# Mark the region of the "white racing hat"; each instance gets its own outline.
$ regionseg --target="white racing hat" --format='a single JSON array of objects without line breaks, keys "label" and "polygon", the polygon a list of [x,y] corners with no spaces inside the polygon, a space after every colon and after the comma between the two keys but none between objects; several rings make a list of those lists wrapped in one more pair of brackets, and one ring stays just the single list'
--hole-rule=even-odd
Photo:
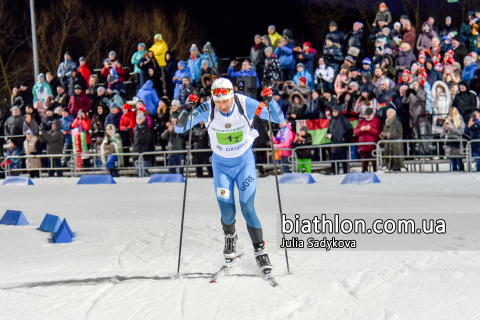
[{"label": "white racing hat", "polygon": [[221,88],[225,89],[229,89],[229,93],[223,95],[220,91],[217,95],[213,94],[212,95],[213,101],[226,100],[234,97],[233,85],[231,81],[225,78],[219,78],[213,82],[211,89],[212,89],[212,93],[215,89]]}]

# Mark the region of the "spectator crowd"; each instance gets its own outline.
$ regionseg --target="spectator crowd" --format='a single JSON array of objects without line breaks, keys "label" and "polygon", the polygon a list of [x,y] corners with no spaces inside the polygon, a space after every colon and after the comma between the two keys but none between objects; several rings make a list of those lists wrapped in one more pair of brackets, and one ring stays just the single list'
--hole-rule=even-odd
[{"label": "spectator crowd", "polygon": [[[457,139],[480,139],[479,95],[480,91],[480,9],[468,12],[463,22],[455,22],[448,16],[438,20],[431,15],[417,31],[407,16],[402,15],[396,23],[386,5],[381,3],[372,25],[372,32],[367,34],[364,22],[356,22],[351,26],[340,26],[334,21],[329,22],[329,30],[321,47],[313,48],[310,42],[298,43],[290,29],[285,29],[280,36],[274,25],[269,26],[265,35],[255,34],[248,59],[231,61],[225,74],[236,83],[234,90],[245,93],[244,79],[252,78],[254,92],[265,85],[273,86],[274,97],[284,112],[286,121],[280,124],[276,136],[267,131],[262,120],[255,118],[252,126],[261,133],[253,147],[264,148],[273,143],[278,149],[312,145],[312,136],[307,126],[297,126],[296,120],[329,120],[325,138],[333,144],[356,142],[376,143],[381,140],[420,139],[419,154],[429,156],[431,149],[427,139],[436,138],[446,139],[444,154],[450,156],[453,170],[465,170],[460,156],[465,145]],[[213,67],[219,67],[219,61],[213,48],[213,64],[196,44],[190,46],[188,61],[178,60],[161,34],[155,34],[150,48],[144,43],[139,43],[131,58],[131,66],[123,67],[114,50],[105,58],[101,72],[95,72],[86,58],[80,56],[77,64],[67,50],[57,70],[39,74],[33,87],[27,80],[13,89],[9,108],[0,108],[1,145],[6,144],[5,156],[24,155],[62,155],[51,159],[30,157],[26,160],[11,158],[1,164],[3,169],[7,164],[12,169],[27,168],[32,177],[38,176],[40,168],[56,168],[56,176],[62,176],[62,168],[75,158],[78,166],[84,168],[106,167],[114,177],[118,175],[118,168],[123,168],[130,159],[120,154],[129,152],[140,153],[157,150],[186,151],[187,135],[175,133],[173,129],[190,93],[196,92],[202,103],[211,98],[211,85],[217,77]],[[328,159],[332,161],[332,174],[349,171],[348,159],[352,157],[347,147],[337,146],[321,153],[305,148],[296,151],[300,170],[311,171],[310,160]],[[192,149],[208,149],[208,133],[202,122],[193,129]],[[356,148],[364,172],[368,170],[368,159],[374,158],[375,146],[363,144]],[[175,153],[164,159],[174,173],[185,160],[185,153]],[[201,165],[209,165],[209,153],[193,153],[198,177],[204,176]],[[404,143],[385,143],[385,155],[404,156]],[[383,164],[388,170],[399,171],[404,167],[403,157],[389,157]],[[289,170],[287,163],[292,151],[280,150],[278,156],[284,173]],[[145,169],[156,164],[155,156],[143,157]],[[472,143],[472,155],[480,158],[480,144]],[[266,152],[256,152],[257,163],[265,163]],[[128,97],[126,84],[131,85],[136,93]],[[207,176],[212,176],[211,168],[207,167]],[[480,160],[476,159],[477,170],[480,170]],[[55,176],[55,170],[50,170],[48,175]],[[375,160],[372,169],[377,170]]]}]

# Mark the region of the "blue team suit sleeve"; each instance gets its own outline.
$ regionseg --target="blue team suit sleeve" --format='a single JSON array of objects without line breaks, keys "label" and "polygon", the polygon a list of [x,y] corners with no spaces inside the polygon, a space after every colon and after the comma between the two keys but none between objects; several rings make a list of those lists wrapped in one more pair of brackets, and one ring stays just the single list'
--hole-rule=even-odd
[{"label": "blue team suit sleeve", "polygon": [[[280,107],[276,101],[272,99],[272,100],[269,104],[271,121],[275,123],[279,123],[285,120],[284,115]],[[246,103],[245,107],[247,115],[249,119],[253,119],[255,115],[256,110],[260,103],[260,102],[247,96]],[[264,120],[268,120],[268,110],[266,106],[261,112],[259,117]]]},{"label": "blue team suit sleeve", "polygon": [[[203,120],[206,124],[208,121],[210,109],[210,104],[211,103],[207,102],[195,108],[193,112],[193,123],[192,128]],[[190,126],[190,118],[189,118],[185,127],[178,127],[175,124],[174,128],[175,132],[180,134],[185,132],[189,130]]]}]

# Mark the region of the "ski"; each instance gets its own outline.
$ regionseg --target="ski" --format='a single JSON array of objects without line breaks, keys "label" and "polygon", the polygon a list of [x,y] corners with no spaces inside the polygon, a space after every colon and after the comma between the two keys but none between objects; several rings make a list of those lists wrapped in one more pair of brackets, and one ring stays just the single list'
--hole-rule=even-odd
[{"label": "ski", "polygon": [[263,273],[263,275],[262,275],[265,280],[273,287],[279,286],[277,282],[271,273]]},{"label": "ski", "polygon": [[214,274],[210,282],[211,283],[215,283],[219,281],[226,273],[231,267],[243,257],[244,253],[242,253],[238,255],[231,261],[223,263],[225,264],[220,268],[220,270]]}]

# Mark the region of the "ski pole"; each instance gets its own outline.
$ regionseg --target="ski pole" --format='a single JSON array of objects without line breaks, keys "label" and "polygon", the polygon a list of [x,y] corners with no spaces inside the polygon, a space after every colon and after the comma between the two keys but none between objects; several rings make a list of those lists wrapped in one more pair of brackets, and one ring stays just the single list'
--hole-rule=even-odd
[{"label": "ski pole", "polygon": [[[191,148],[192,128],[193,118],[190,113],[189,117],[190,119],[189,141],[189,148],[187,152],[186,165],[186,172],[184,189],[183,204],[182,212],[181,229],[179,245],[178,263],[177,272],[177,276],[179,275],[180,267],[181,253],[183,236],[184,222],[185,211],[186,199],[187,185],[188,179],[189,161],[191,153]],[[193,107],[192,110],[194,110]]]},{"label": "ski pole", "polygon": [[[271,147],[273,156],[273,160],[275,176],[276,185],[278,201],[279,206],[280,216],[282,215],[282,211],[281,198],[280,194],[278,178],[277,167],[275,159],[275,151],[273,141],[271,141]],[[272,127],[271,123],[270,110],[269,103],[272,99],[272,95],[269,95],[265,97],[264,98],[267,104],[268,122],[269,128],[269,132],[273,135]],[[287,248],[285,245],[285,255],[287,267],[287,271],[289,275],[290,274]],[[282,233],[284,242],[285,244],[285,233]]]}]

